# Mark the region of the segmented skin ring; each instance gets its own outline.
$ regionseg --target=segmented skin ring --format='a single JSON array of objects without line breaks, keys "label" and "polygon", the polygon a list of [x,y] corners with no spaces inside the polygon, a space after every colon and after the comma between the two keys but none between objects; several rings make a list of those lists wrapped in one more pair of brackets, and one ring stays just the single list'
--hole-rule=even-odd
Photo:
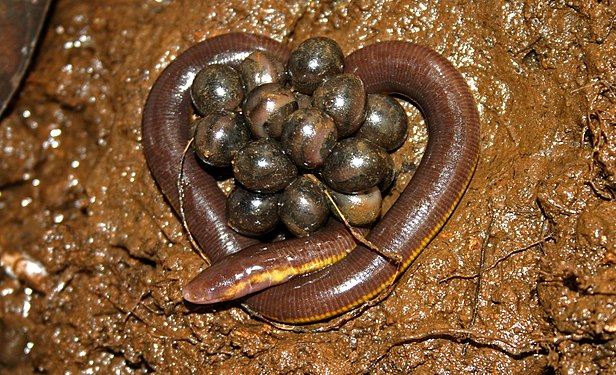
[{"label": "segmented skin ring", "polygon": [[[245,296],[242,301],[249,309],[275,321],[298,324],[320,321],[348,311],[374,298],[389,285],[407,268],[442,227],[463,195],[475,169],[479,151],[480,124],[475,102],[463,77],[448,60],[433,50],[410,42],[391,41],[376,43],[351,53],[346,59],[344,72],[356,74],[362,79],[368,93],[394,93],[406,97],[420,109],[426,121],[429,137],[423,158],[407,187],[390,210],[371,230],[366,239],[382,250],[397,254],[404,263],[400,266],[355,241],[343,226],[335,223],[306,239],[296,239],[266,244],[237,234],[226,226],[225,197],[218,187],[214,178],[205,172],[192,153],[187,156],[184,169],[185,183],[184,210],[190,231],[213,263],[209,273],[198,276],[184,288],[184,298],[193,303],[211,303]],[[163,71],[150,92],[143,114],[143,145],[150,170],[174,209],[179,213],[178,166],[187,143],[191,108],[189,88],[196,73],[205,65],[213,62],[237,64],[253,50],[266,50],[286,62],[290,52],[285,46],[266,37],[243,33],[230,33],[211,38],[192,47],[178,57]],[[228,287],[224,292],[217,292],[212,283]]]}]

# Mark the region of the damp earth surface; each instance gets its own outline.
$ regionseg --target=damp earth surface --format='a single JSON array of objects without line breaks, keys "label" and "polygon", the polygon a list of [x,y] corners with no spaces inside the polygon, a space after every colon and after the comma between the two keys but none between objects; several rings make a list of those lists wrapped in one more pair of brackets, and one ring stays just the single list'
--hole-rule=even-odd
[{"label": "damp earth surface", "polygon": [[[616,9],[612,1],[382,1],[100,1],[59,0],[53,4],[35,57],[22,86],[0,122],[0,373],[233,373],[250,374],[307,373],[608,374],[616,367]],[[390,296],[361,315],[326,332],[295,332],[280,329],[253,317],[233,303],[197,308],[184,303],[180,288],[206,266],[191,245],[176,215],[163,197],[146,166],[141,139],[141,115],[148,92],[163,69],[183,51],[201,40],[234,30],[266,35],[292,47],[312,36],[326,36],[337,40],[346,54],[377,41],[401,39],[427,45],[445,55],[464,75],[478,104],[481,120],[481,149],[477,169],[468,191],[443,229],[405,273]],[[419,162],[426,135],[421,114],[407,103],[412,135],[396,156],[396,167],[403,172],[388,205]]]}]

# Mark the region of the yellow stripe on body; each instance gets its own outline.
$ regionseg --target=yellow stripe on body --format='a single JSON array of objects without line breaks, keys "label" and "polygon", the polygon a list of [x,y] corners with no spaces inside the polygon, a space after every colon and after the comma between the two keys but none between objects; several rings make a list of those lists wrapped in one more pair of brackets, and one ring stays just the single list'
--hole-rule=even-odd
[{"label": "yellow stripe on body", "polygon": [[350,249],[345,249],[344,251],[340,251],[338,255],[320,259],[316,259],[308,262],[304,262],[300,267],[295,267],[291,266],[272,268],[265,271],[267,272],[261,272],[250,275],[248,279],[240,282],[233,288],[239,290],[240,290],[249,286],[246,284],[256,284],[270,282],[274,285],[280,284],[288,280],[292,277],[309,273],[325,267],[332,264],[336,263],[344,258],[348,254]]},{"label": "yellow stripe on body", "polygon": [[[463,185],[464,188],[460,190],[451,206],[440,219],[427,236],[422,239],[419,246],[412,251],[402,265],[399,267],[398,272],[392,274],[392,276],[382,283],[374,290],[362,296],[358,299],[336,310],[327,312],[323,314],[311,316],[303,318],[293,319],[282,319],[285,323],[292,324],[306,324],[331,318],[349,311],[357,307],[362,304],[370,301],[377,296],[396,280],[411,264],[442,228],[451,215],[464,194],[471,180],[478,161],[479,155],[477,154],[470,172]],[[280,318],[267,316],[267,318],[280,321]]]}]

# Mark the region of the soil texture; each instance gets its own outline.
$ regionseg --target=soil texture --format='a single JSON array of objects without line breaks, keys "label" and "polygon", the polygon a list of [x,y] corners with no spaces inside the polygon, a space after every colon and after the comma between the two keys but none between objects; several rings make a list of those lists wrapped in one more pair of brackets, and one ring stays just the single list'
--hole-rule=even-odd
[{"label": "soil texture", "polygon": [[[58,0],[53,4],[34,62],[20,91],[0,124],[0,373],[158,373],[317,374],[394,373],[431,374],[609,374],[616,368],[616,9],[612,0],[372,1],[185,0],[93,1]],[[141,143],[141,116],[148,92],[163,69],[183,51],[201,40],[232,31],[245,31],[265,35],[292,46],[319,34],[337,40],[346,54],[377,41],[402,39],[430,46],[448,58],[466,78],[478,104],[481,120],[481,150],[477,170],[465,196],[443,229],[405,273],[390,296],[356,318],[326,332],[297,332],[282,330],[251,316],[233,302],[195,311],[182,300],[181,288],[206,265],[190,244],[177,216],[160,192],[147,167]],[[420,158],[425,132],[420,114],[408,105],[413,133],[397,166],[411,173]]]}]

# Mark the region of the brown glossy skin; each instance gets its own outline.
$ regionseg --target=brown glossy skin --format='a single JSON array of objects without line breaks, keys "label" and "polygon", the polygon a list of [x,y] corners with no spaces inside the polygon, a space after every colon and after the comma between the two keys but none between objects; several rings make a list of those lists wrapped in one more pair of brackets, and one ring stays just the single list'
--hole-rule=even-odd
[{"label": "brown glossy skin", "polygon": [[[341,223],[332,219],[324,230],[314,235],[318,237],[318,253],[314,251],[315,237],[293,238],[286,241],[284,246],[270,244],[264,245],[251,246],[220,260],[196,276],[184,289],[184,298],[190,301],[214,303],[237,299],[275,285],[282,284],[298,274],[303,274],[317,270],[340,260],[356,246],[356,240],[349,235]],[[277,303],[285,304],[284,299]]]},{"label": "brown glossy skin", "polygon": [[[407,42],[381,42],[359,50],[347,57],[345,71],[361,76],[368,92],[398,93],[412,100],[424,114],[429,132],[429,139],[424,156],[411,181],[396,203],[370,233],[368,239],[381,249],[399,254],[403,261],[402,268],[359,244],[341,261],[311,273],[295,277],[285,283],[251,295],[243,301],[250,309],[274,320],[291,323],[305,323],[326,319],[352,309],[373,298],[391,283],[417,256],[444,224],[464,192],[472,175],[477,160],[479,144],[479,120],[475,104],[463,78],[445,58],[430,49]],[[288,49],[266,38],[243,34],[226,34],[201,43],[177,58],[163,73],[153,88],[145,108],[143,123],[144,146],[150,169],[166,195],[177,210],[177,166],[186,141],[190,100],[177,100],[184,97],[186,89],[194,70],[212,60],[220,62],[223,51],[231,61],[236,61],[246,49],[265,49],[287,61]],[[185,204],[189,226],[193,235],[206,251],[214,263],[250,244],[250,240],[241,237],[225,226],[224,199],[212,179],[195,164],[184,171],[191,183]],[[319,256],[320,243],[324,238],[349,237],[344,228],[326,230],[314,235],[303,249],[304,262],[312,262],[310,255]],[[210,303],[197,293],[203,285],[198,278],[185,287],[184,297],[191,302]],[[292,245],[286,242],[254,245],[283,253],[292,251]],[[334,241],[334,251],[345,251],[342,242]],[[159,142],[159,138],[165,138],[167,142]]]}]

